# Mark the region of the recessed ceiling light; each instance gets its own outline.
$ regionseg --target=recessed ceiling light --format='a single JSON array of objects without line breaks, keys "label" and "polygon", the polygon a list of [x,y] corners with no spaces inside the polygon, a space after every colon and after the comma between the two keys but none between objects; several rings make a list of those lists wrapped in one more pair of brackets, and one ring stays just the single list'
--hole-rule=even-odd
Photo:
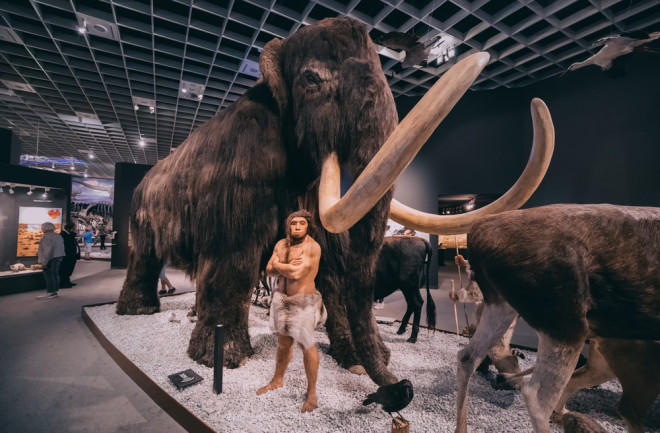
[{"label": "recessed ceiling light", "polygon": [[116,24],[96,17],[79,13],[76,13],[79,25],[79,28],[84,28],[85,31],[91,35],[97,36],[114,40],[119,40],[119,35],[118,28]]}]

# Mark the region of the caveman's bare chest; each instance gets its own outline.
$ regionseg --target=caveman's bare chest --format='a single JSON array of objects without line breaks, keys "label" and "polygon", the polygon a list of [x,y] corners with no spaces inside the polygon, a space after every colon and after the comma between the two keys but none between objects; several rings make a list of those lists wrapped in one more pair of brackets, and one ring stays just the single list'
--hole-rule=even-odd
[{"label": "caveman's bare chest", "polygon": [[293,245],[288,248],[288,261],[287,258],[287,248],[284,248],[280,251],[279,258],[282,263],[291,263],[294,259],[302,257],[304,253],[306,247],[304,243],[302,243],[297,245]]}]

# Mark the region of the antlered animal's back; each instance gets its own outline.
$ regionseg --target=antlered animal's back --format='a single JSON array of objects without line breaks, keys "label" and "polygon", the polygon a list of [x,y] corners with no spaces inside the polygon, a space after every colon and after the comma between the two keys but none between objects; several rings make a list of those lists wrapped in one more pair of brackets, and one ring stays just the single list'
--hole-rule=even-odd
[{"label": "antlered animal's back", "polygon": [[[660,340],[660,209],[655,208],[602,205],[555,205],[509,212],[486,218],[476,224],[469,236],[470,262],[477,281],[487,302],[505,298],[531,326],[559,340],[570,341],[585,332],[611,338]],[[607,320],[614,315],[626,317],[626,321]]]}]

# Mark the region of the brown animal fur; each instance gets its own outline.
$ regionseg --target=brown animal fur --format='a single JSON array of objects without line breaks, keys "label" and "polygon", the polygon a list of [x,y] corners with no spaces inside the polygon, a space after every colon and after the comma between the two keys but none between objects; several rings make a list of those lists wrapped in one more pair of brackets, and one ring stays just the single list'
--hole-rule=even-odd
[{"label": "brown animal fur", "polygon": [[[539,333],[539,344],[537,362],[532,377],[523,387],[523,393],[535,432],[549,433],[549,418],[571,376],[585,338],[599,338],[654,341],[660,339],[660,254],[660,208],[627,207],[608,205],[554,205],[510,212],[484,218],[475,225],[469,234],[470,263],[476,280],[483,293],[485,306],[480,324],[470,344],[458,353],[457,433],[467,432],[467,390],[470,377],[480,361],[505,332],[518,313]],[[603,350],[603,355],[611,367],[618,359]],[[622,409],[621,414],[629,425],[629,416]]]},{"label": "brown animal fur", "polygon": [[398,289],[403,293],[407,304],[407,308],[396,334],[404,334],[411,315],[413,315],[412,333],[407,342],[416,343],[418,334],[424,300],[420,293],[420,275],[426,284],[427,300],[427,325],[429,329],[435,329],[436,307],[429,289],[429,269],[433,251],[430,243],[425,239],[413,236],[391,236],[385,238],[376,266],[376,279],[374,295],[374,299],[385,298]]},{"label": "brown animal fur", "polygon": [[236,367],[252,354],[247,325],[250,291],[257,283],[259,267],[278,238],[284,234],[284,217],[299,206],[309,209],[319,229],[315,240],[321,245],[322,253],[316,284],[328,309],[327,331],[331,342],[330,354],[345,368],[360,363],[379,386],[399,381],[386,367],[390,354],[379,335],[371,312],[375,263],[383,239],[392,195],[390,191],[349,231],[334,235],[321,228],[318,215],[317,196],[320,167],[330,152],[336,151],[341,162],[356,179],[397,124],[396,107],[365,26],[349,19],[330,19],[303,28],[283,41],[271,41],[264,49],[260,64],[264,78],[228,108],[197,129],[175,152],[152,168],[135,192],[131,222],[133,243],[126,279],[116,307],[119,314],[152,313],[160,308],[155,286],[161,265],[167,260],[193,277],[197,286],[197,322],[187,351],[193,359],[211,366],[213,357],[213,329],[219,322],[225,326],[225,365]]}]

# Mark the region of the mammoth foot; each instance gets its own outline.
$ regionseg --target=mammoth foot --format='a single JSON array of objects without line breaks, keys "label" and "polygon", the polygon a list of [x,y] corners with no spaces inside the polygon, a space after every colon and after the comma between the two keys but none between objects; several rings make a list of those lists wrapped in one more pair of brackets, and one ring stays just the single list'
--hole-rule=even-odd
[{"label": "mammoth foot", "polygon": [[353,365],[348,368],[348,371],[353,374],[360,375],[366,375],[367,373],[363,366],[361,365]]},{"label": "mammoth foot", "polygon": [[[215,326],[206,325],[198,321],[196,326],[192,333],[187,354],[194,360],[209,367],[213,367],[214,363],[214,340]],[[240,367],[246,363],[249,357],[253,355],[254,351],[250,344],[247,332],[233,331],[225,329],[225,337],[223,359],[223,365],[228,368],[236,368]]]},{"label": "mammoth foot", "polygon": [[116,313],[120,315],[142,315],[153,314],[160,311],[160,303],[157,296],[153,296],[153,299],[147,299],[146,297],[138,295],[127,295],[123,289],[122,291],[116,305]]}]

